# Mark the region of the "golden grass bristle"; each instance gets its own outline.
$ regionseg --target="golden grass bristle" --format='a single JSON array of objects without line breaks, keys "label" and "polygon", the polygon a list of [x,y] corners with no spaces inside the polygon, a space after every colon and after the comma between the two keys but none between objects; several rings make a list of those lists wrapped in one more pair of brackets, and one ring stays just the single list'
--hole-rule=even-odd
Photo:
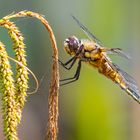
[{"label": "golden grass bristle", "polygon": [[[16,60],[21,63],[25,66],[27,65],[26,62],[26,57],[25,59],[26,55],[25,48],[24,39],[18,28],[17,28],[15,24],[7,19],[6,21],[5,19],[5,24],[3,26],[8,29],[8,32],[10,36],[13,41],[13,49],[15,52],[15,60]],[[16,98],[18,105],[19,103],[19,107],[21,110],[24,106],[24,104],[26,100],[27,92],[26,94],[28,87],[28,72],[26,68],[17,64],[16,67],[16,78],[15,83],[17,98]]]},{"label": "golden grass bristle", "polygon": [[27,68],[28,73],[31,74],[35,81],[36,85],[35,89],[31,92],[26,92],[29,94],[33,94],[37,92],[39,88],[39,83],[37,78],[33,72],[26,66],[24,65],[20,62],[19,62],[13,58],[9,56],[8,55],[8,59],[9,59],[13,61],[17,64],[20,65],[20,66],[25,68],[26,70]]},{"label": "golden grass bristle", "polygon": [[[50,36],[50,39],[52,44],[53,54],[53,58],[52,73],[50,87],[49,91],[48,104],[49,111],[48,118],[47,130],[46,135],[46,139],[49,140],[55,140],[57,139],[58,127],[58,100],[59,82],[59,72],[58,57],[58,53],[57,46],[54,34],[53,35],[53,31],[51,27],[45,18],[41,15],[37,13],[30,11],[22,11],[20,12],[13,14],[15,13],[13,13],[5,17],[4,17],[0,23],[1,26],[5,24],[5,21],[7,21],[11,24],[9,27],[5,27],[9,30],[9,33],[14,42],[14,49],[16,53],[16,60],[20,62],[23,61],[22,64],[26,65],[26,61],[22,58],[25,58],[25,54],[24,49],[25,45],[23,43],[20,48],[19,46],[21,42],[22,44],[23,42],[23,38],[20,33],[16,27],[13,23],[9,21],[11,18],[22,17],[27,17],[25,16],[34,17],[40,20],[44,25],[48,31]],[[26,81],[28,80],[27,69],[25,73],[27,75],[23,78],[24,73],[21,73],[26,69],[17,65],[17,72],[19,68],[20,69],[18,77],[17,82],[21,83],[25,80]],[[22,87],[20,90],[19,88],[19,92],[24,92],[25,89],[27,90],[27,84],[25,84],[25,88],[23,91]],[[24,104],[24,102],[22,103],[21,101],[21,109]],[[24,96],[23,94],[23,98],[26,97],[26,93]],[[22,99],[22,101],[26,101],[23,99]],[[22,85],[24,85],[23,83]]]},{"label": "golden grass bristle", "polygon": [[3,121],[4,129],[3,129],[5,137],[6,140],[18,140],[17,133],[17,128],[18,122],[20,118],[20,114],[21,114],[18,109],[17,104],[15,100],[16,97],[15,94],[14,80],[12,76],[13,74],[11,70],[11,67],[9,63],[8,56],[8,55],[2,42],[0,42],[0,79],[1,83],[2,101],[2,105]]}]

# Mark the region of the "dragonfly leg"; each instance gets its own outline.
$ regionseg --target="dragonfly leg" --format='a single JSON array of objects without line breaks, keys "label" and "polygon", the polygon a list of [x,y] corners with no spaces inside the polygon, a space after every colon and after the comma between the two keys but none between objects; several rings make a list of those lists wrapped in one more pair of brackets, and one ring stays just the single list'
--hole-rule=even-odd
[{"label": "dragonfly leg", "polygon": [[[81,45],[78,50],[75,56],[71,58],[71,59],[64,63],[62,61],[58,60],[60,65],[64,67],[65,69],[70,70],[73,66],[75,63],[77,59],[77,57],[81,52],[84,46],[82,45]],[[68,68],[67,66],[69,63],[70,65]],[[71,63],[72,64],[70,64],[70,63]]]},{"label": "dragonfly leg", "polygon": [[[75,57],[73,57],[65,63],[61,62],[63,61],[58,60],[60,65],[64,67],[65,69],[70,70],[73,66],[76,61],[77,57],[73,56]],[[70,65],[68,68],[67,66],[69,63]],[[70,64],[70,63],[71,63],[72,64]]]},{"label": "dragonfly leg", "polygon": [[81,59],[78,63],[77,69],[75,75],[73,77],[60,80],[60,82],[64,81],[71,80],[71,81],[66,82],[62,84],[60,84],[60,86],[68,84],[74,82],[79,79],[81,68],[81,61],[82,63]]}]

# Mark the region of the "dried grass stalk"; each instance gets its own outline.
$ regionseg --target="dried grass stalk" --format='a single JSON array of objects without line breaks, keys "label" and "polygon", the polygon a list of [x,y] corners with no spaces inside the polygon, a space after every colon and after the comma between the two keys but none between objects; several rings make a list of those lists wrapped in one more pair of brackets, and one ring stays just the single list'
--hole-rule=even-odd
[{"label": "dried grass stalk", "polygon": [[[50,87],[49,91],[48,104],[49,111],[48,118],[47,130],[46,135],[46,139],[49,140],[55,140],[57,139],[58,127],[58,100],[59,82],[59,72],[58,57],[58,53],[57,46],[54,34],[53,35],[53,31],[51,27],[45,18],[41,15],[37,13],[30,11],[22,11],[14,14],[13,12],[12,14],[7,16],[3,18],[3,21],[0,21],[0,23],[1,27],[4,23],[4,21],[7,21],[11,19],[12,18],[20,17],[24,17],[28,16],[30,17],[34,17],[40,20],[44,25],[48,31],[49,32],[52,45],[53,53],[53,58],[52,73]],[[12,38],[13,34],[11,33],[10,33]],[[14,38],[14,42],[15,40],[17,38]],[[17,29],[16,30],[17,32]]]}]

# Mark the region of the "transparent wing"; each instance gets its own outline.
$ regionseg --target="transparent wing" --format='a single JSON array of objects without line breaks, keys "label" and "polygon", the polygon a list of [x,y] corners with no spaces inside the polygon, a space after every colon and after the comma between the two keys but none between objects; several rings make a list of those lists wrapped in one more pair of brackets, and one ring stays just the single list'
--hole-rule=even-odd
[{"label": "transparent wing", "polygon": [[130,91],[132,95],[139,99],[140,99],[139,91],[137,85],[136,81],[134,80],[132,76],[131,76],[121,69],[119,68],[120,67],[115,64],[112,65],[116,68],[115,69],[121,74],[119,75],[123,75],[122,76],[125,81],[127,86],[126,89],[126,90]]},{"label": "transparent wing", "polygon": [[75,20],[78,25],[84,32],[89,38],[98,44],[102,46],[103,46],[100,40],[90,32],[87,28],[87,27],[84,26],[75,16],[71,15],[74,20]]},{"label": "transparent wing", "polygon": [[121,82],[120,83],[116,83],[125,91],[135,100],[139,103],[140,103],[140,96],[136,81],[134,80],[132,76],[131,76],[121,69],[116,64],[110,63],[110,65],[114,70],[118,72],[126,86],[124,87],[126,88],[122,87]]},{"label": "transparent wing", "polygon": [[107,49],[107,54],[116,54],[125,58],[130,59],[131,59],[130,55],[122,51],[122,49],[118,48],[110,48],[112,49]]},{"label": "transparent wing", "polygon": [[[115,78],[113,79],[110,77],[113,81],[115,80],[117,84],[125,91],[135,100],[139,103],[140,103],[140,96],[136,81],[133,79],[133,77],[128,74],[124,71],[117,65],[113,63],[109,60],[108,61],[107,57],[104,57],[104,58],[111,68],[120,75],[120,82],[117,81],[119,80],[116,81]],[[125,85],[122,84],[125,83]]]}]

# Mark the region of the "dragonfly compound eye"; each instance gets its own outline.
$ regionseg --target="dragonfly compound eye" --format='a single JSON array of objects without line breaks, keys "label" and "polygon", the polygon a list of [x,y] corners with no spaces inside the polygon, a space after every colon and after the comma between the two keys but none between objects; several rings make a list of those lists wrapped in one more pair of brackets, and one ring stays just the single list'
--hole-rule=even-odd
[{"label": "dragonfly compound eye", "polygon": [[67,53],[69,53],[71,55],[75,55],[76,52],[79,46],[79,40],[74,36],[67,38],[64,43],[65,51],[66,49]]}]

